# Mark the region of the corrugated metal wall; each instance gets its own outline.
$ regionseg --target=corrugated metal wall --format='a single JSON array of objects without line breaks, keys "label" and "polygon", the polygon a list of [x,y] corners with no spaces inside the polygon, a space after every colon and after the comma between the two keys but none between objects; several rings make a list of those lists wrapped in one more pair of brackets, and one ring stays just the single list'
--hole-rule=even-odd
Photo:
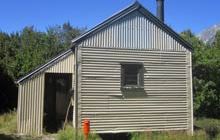
[{"label": "corrugated metal wall", "polygon": [[73,52],[72,54],[57,63],[47,69],[46,72],[51,73],[74,73],[74,57]]},{"label": "corrugated metal wall", "polygon": [[79,46],[98,47],[124,48],[137,49],[159,50],[170,51],[185,51],[187,50],[171,36],[160,28],[158,27],[138,11],[134,11],[134,12],[126,16],[103,29],[102,30],[92,34],[79,44]]},{"label": "corrugated metal wall", "polygon": [[42,133],[43,125],[43,111],[44,91],[44,74],[39,74],[39,75],[25,82],[26,83],[19,84],[19,88],[18,109],[18,131],[19,133],[32,134],[40,135]]},{"label": "corrugated metal wall", "polygon": [[[187,66],[188,64],[186,52],[171,51],[173,52],[139,50],[129,49],[99,48],[81,47],[79,51],[81,64],[79,68],[79,112],[79,127],[82,120],[86,118],[90,119],[91,123],[91,130],[101,133],[104,132],[118,132],[141,131],[170,130],[187,130],[189,127],[189,96],[187,90]],[[144,76],[144,89],[145,93],[134,92],[132,93],[123,93],[121,90],[121,67],[120,63],[124,62],[143,62],[145,71]]]},{"label": "corrugated metal wall", "polygon": [[43,72],[40,73],[36,76],[30,78],[19,84],[18,105],[18,116],[17,114],[18,131],[19,133],[40,135],[42,134],[43,126],[43,116],[44,106],[43,108],[44,102],[44,94],[45,72],[52,73],[72,73],[74,79],[74,54],[72,53],[56,63],[52,66],[48,67],[48,69]]}]

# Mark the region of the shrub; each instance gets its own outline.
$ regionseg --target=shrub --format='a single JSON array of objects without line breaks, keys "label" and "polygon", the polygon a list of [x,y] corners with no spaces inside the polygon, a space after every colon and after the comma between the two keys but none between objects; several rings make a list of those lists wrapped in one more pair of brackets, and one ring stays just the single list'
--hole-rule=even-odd
[{"label": "shrub", "polygon": [[214,138],[217,137],[218,134],[220,134],[220,120],[214,119],[199,119],[195,121],[195,125],[205,130],[205,131],[208,135],[210,138]]},{"label": "shrub", "polygon": [[15,133],[17,130],[17,121],[16,116],[16,112],[15,110],[13,111],[8,112],[10,113],[5,113],[1,115],[0,116],[0,132],[5,133]]},{"label": "shrub", "polygon": [[215,140],[220,140],[220,133],[216,136]]}]

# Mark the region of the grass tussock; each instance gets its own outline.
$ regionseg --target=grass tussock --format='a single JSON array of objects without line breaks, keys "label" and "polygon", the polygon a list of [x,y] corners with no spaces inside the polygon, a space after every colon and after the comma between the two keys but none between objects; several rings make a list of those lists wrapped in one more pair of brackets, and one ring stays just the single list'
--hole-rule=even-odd
[{"label": "grass tussock", "polygon": [[[67,125],[65,129],[63,130],[58,131],[58,133],[56,139],[57,140],[75,140],[73,139],[80,140],[85,140],[83,133],[80,131],[76,131],[72,126],[68,125]],[[90,134],[88,138],[90,140],[101,140],[101,138],[96,134]]]},{"label": "grass tussock", "polygon": [[14,110],[15,111],[11,111],[7,113],[5,113],[1,115],[0,116],[0,133],[16,133],[17,131],[17,122],[16,111]]},{"label": "grass tussock", "polygon": [[207,134],[210,138],[218,138],[218,140],[220,140],[220,120],[216,119],[196,119],[195,121],[195,125],[198,127],[203,129]]},{"label": "grass tussock", "polygon": [[177,131],[165,132],[150,132],[132,133],[131,136],[131,140],[220,140],[220,120],[216,119],[209,119],[206,118],[202,119],[195,119],[194,124],[197,128],[199,128],[198,130],[194,131],[194,135],[192,136],[186,134],[188,133],[184,132]]},{"label": "grass tussock", "polygon": [[185,133],[187,132],[176,132],[172,131],[174,132],[148,132],[136,133],[132,133],[131,140],[207,140],[207,137],[205,132],[203,131],[198,131],[193,135],[195,136],[190,136]]}]

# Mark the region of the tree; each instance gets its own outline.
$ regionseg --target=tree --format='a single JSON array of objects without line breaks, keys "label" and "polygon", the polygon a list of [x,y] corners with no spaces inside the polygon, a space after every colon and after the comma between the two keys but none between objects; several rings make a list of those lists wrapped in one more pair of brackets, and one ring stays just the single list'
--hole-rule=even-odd
[{"label": "tree", "polygon": [[214,39],[213,46],[219,48],[220,48],[220,31],[217,31],[215,37],[215,41]]},{"label": "tree", "polygon": [[[219,88],[220,82],[219,76],[220,74],[220,58],[219,60],[220,52],[220,48],[216,47],[211,47],[205,44],[196,37],[190,30],[186,31],[181,34],[183,38],[189,42],[190,42],[194,49],[193,56],[193,76],[194,106],[194,113],[196,117],[210,117],[219,118],[220,116],[220,86]],[[220,40],[216,40],[219,38],[216,38],[215,42],[216,42],[220,41]]]},{"label": "tree", "polygon": [[[15,107],[17,99],[17,90],[14,81],[20,77],[23,76],[40,65],[44,63],[59,53],[71,47],[71,40],[81,34],[85,29],[74,28],[70,23],[65,23],[61,26],[57,26],[51,27],[45,32],[41,32],[36,30],[33,26],[29,26],[25,27],[22,31],[13,33],[11,34],[0,32],[0,80],[1,84],[0,93],[1,100],[0,107],[0,113],[3,110],[12,109],[12,107]],[[12,97],[16,97],[13,100]],[[6,102],[10,100],[11,102]]]}]

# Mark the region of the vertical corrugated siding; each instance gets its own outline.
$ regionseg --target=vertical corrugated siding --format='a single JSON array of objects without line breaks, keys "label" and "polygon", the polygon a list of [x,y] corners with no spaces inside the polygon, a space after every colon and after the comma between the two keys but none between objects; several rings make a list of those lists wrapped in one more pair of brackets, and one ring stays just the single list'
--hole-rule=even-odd
[{"label": "vertical corrugated siding", "polygon": [[[133,13],[129,14],[126,16],[103,29],[94,33],[81,42],[80,41],[79,46],[98,47],[122,48],[139,49],[157,50],[172,51],[186,51],[186,49],[167,33],[162,29],[157,26],[138,11],[134,11]],[[167,44],[171,44],[168,47]]]},{"label": "vertical corrugated siding", "polygon": [[53,73],[74,73],[74,55],[73,53],[71,54],[62,60],[57,63],[56,63],[52,66],[46,70],[46,72]]},{"label": "vertical corrugated siding", "polygon": [[[91,130],[99,133],[106,132],[146,131],[167,130],[184,130],[188,129],[188,111],[187,72],[186,52],[170,52],[158,51],[136,50],[130,49],[98,48],[82,47],[79,52],[81,57],[80,60],[81,64],[79,74],[82,77],[78,80],[80,84],[79,89],[79,117],[80,125],[82,120],[86,118],[90,119],[91,123]],[[123,62],[143,62],[145,71],[144,76],[144,93],[140,92],[125,93],[121,91],[121,64]]]},{"label": "vertical corrugated siding", "polygon": [[30,134],[34,134],[38,135],[42,134],[43,116],[43,110],[44,90],[44,75],[43,73],[19,85],[19,89],[18,108],[18,132],[21,133]]},{"label": "vertical corrugated siding", "polygon": [[44,106],[43,108],[44,102],[44,89],[45,77],[44,79],[45,72],[50,73],[72,73],[72,76],[73,80],[71,81],[74,81],[74,54],[72,53],[66,57],[49,67],[44,72],[40,73],[36,76],[30,78],[23,82],[19,84],[18,105],[18,114],[17,118],[18,122],[17,121],[18,127],[18,133],[42,135],[43,125],[43,120]]}]

